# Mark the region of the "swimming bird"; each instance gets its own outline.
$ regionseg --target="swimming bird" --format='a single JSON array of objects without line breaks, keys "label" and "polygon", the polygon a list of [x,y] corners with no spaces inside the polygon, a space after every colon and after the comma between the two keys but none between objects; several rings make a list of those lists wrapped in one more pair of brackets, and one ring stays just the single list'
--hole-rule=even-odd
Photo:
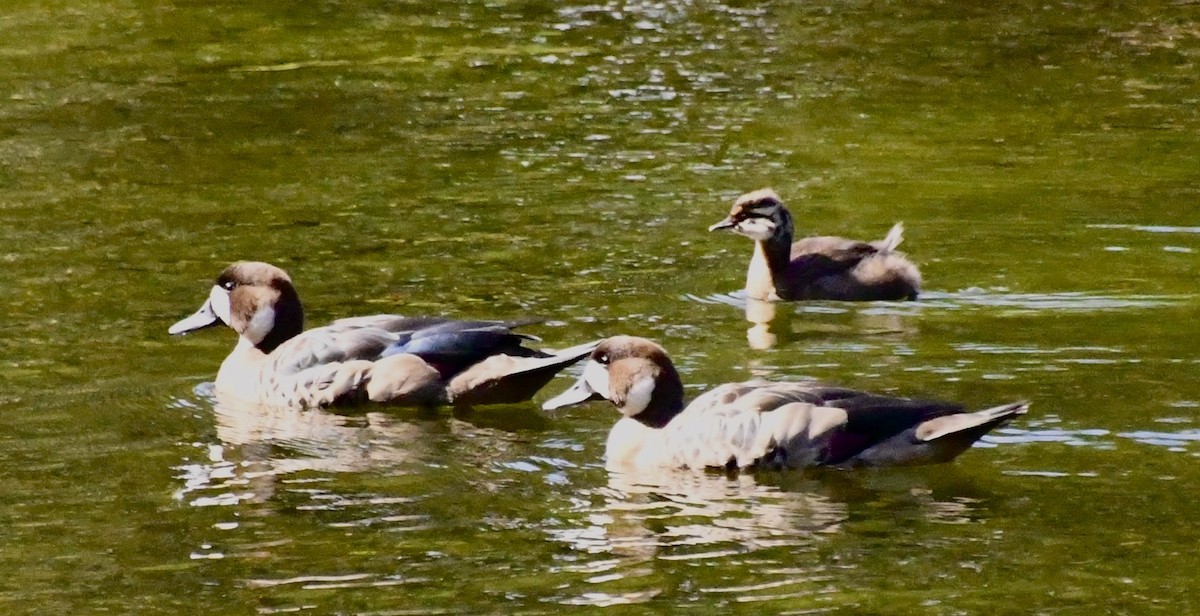
[{"label": "swimming bird", "polygon": [[609,433],[605,452],[609,469],[700,468],[738,469],[910,465],[948,462],[971,447],[985,433],[1028,411],[1027,402],[1015,402],[975,412],[964,412],[960,405],[946,402],[900,398],[808,383],[756,381],[723,384],[701,395],[685,406],[681,378],[664,348],[649,339],[619,335],[601,342],[592,352],[579,379],[571,388],[544,403],[543,409],[551,410],[601,398],[609,400],[622,415]]},{"label": "swimming bird", "polygon": [[222,363],[215,381],[216,393],[249,402],[292,407],[315,407],[367,401],[415,406],[510,403],[528,400],[559,371],[585,357],[598,343],[593,341],[551,354],[526,347],[522,344],[538,338],[511,330],[528,322],[463,321],[437,317],[405,317],[388,314],[339,319],[329,325],[304,331],[302,302],[287,272],[273,265],[260,262],[237,262],[223,270],[199,311],[169,327],[169,334],[182,334],[222,323],[240,335],[236,347]]},{"label": "swimming bird", "polygon": [[746,291],[749,298],[763,300],[840,300],[859,301],[916,299],[922,281],[918,268],[896,249],[903,239],[903,223],[896,223],[883,240],[866,242],[831,236],[807,237],[793,243],[793,219],[774,190],[767,188],[744,194],[735,201],[728,217],[709,227],[709,231],[728,230],[755,240],[755,249],[747,274]]}]

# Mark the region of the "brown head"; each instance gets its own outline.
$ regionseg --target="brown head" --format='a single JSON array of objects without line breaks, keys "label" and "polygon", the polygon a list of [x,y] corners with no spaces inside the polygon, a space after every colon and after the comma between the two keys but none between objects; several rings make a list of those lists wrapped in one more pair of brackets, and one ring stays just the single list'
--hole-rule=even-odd
[{"label": "brown head", "polygon": [[709,227],[709,231],[728,230],[758,241],[764,241],[785,236],[789,246],[793,228],[792,218],[777,194],[769,187],[744,194],[735,201],[728,216],[721,221]]},{"label": "brown head", "polygon": [[303,310],[298,295],[287,272],[268,263],[243,261],[232,264],[219,275],[206,301],[195,314],[176,323],[169,330],[169,334],[182,334],[222,323],[226,324],[247,341],[267,354],[280,344],[303,331]]},{"label": "brown head", "polygon": [[604,341],[592,351],[580,377],[571,388],[543,404],[546,411],[601,398],[611,401],[622,414],[652,427],[662,427],[683,408],[683,387],[677,371],[663,347],[647,339],[629,336],[615,336]]}]

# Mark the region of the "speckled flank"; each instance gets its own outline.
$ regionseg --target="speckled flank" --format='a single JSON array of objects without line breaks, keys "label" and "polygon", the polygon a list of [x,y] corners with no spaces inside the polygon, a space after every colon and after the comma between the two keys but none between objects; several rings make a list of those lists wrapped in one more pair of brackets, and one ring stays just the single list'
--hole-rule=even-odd
[{"label": "speckled flank", "polygon": [[[902,465],[947,462],[964,451],[986,432],[1026,412],[1028,404],[1018,403],[965,414],[958,405],[935,401],[910,400],[800,382],[754,381],[721,385],[701,395],[685,408],[679,375],[662,347],[646,339],[618,335],[601,343],[591,355],[577,388],[587,385],[614,404],[623,416],[610,431],[605,448],[609,468],[798,468],[812,466]],[[570,400],[546,402],[547,409],[580,402],[585,398],[572,395]],[[607,371],[607,378],[596,378],[597,371]]]},{"label": "speckled flank", "polygon": [[[520,346],[528,337],[510,331],[515,324],[491,321],[456,321],[439,318],[406,318],[394,315],[377,315],[340,320],[326,326],[302,332],[303,310],[290,278],[284,271],[267,263],[239,262],[222,272],[207,305],[228,301],[230,326],[239,336],[239,343],[222,363],[215,382],[218,393],[227,398],[281,406],[319,407],[345,403],[374,402],[400,405],[477,404],[507,403],[528,400],[559,371],[588,354],[596,344],[583,344],[557,353],[546,353]],[[171,331],[181,333],[187,331],[178,324]]]}]

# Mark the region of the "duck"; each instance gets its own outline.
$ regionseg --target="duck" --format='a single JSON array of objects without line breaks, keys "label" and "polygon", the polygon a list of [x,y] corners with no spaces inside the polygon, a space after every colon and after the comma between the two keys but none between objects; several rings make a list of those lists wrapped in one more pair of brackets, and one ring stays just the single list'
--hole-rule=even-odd
[{"label": "duck", "polygon": [[840,300],[847,301],[912,300],[917,298],[922,281],[919,269],[902,253],[895,250],[903,240],[904,225],[897,222],[882,240],[866,242],[832,236],[807,237],[793,243],[793,219],[777,193],[768,187],[744,194],[737,199],[727,217],[709,227],[709,231],[727,230],[754,239],[755,247],[746,278],[747,298],[761,300]]},{"label": "duck", "polygon": [[302,302],[291,278],[283,269],[265,262],[242,261],[231,264],[222,271],[199,310],[169,327],[168,334],[180,335],[223,324],[239,335],[236,346],[220,365],[213,389],[224,400],[288,407],[320,407],[370,402],[409,406],[508,404],[528,401],[562,369],[586,357],[598,340],[551,353],[527,347],[525,343],[539,338],[512,330],[531,321],[461,320],[438,317],[408,317],[386,314],[345,318],[305,331]]},{"label": "duck", "polygon": [[723,384],[703,393],[685,406],[683,383],[665,349],[654,341],[634,336],[616,336],[602,341],[591,353],[580,376],[570,388],[542,404],[547,412],[601,398],[612,403],[622,416],[611,429],[606,442],[606,465],[610,470],[723,469],[728,471],[761,469],[776,470],[822,467],[902,466],[950,462],[988,432],[1027,412],[1029,404],[1023,400],[969,413],[956,403],[895,397],[812,383],[758,380]]}]

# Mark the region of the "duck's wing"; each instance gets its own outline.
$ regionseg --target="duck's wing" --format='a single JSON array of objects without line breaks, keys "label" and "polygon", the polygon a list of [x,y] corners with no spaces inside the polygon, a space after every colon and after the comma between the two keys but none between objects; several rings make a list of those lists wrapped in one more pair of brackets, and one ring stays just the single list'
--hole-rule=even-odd
[{"label": "duck's wing", "polygon": [[432,317],[426,316],[412,317],[390,314],[371,315],[338,319],[332,322],[330,326],[373,327],[400,334],[424,331],[434,331],[498,326],[511,329],[530,324],[541,322],[540,318],[528,318],[509,320],[462,320],[443,317]]},{"label": "duck's wing", "polygon": [[1025,402],[1010,403],[974,412],[964,412],[959,405],[941,402],[884,398],[878,401],[867,399],[847,405],[848,422],[845,428],[831,438],[824,463],[831,465],[886,465],[923,464],[948,462],[971,447],[974,443],[990,431],[1027,412],[1029,404]]},{"label": "duck's wing", "polygon": [[538,337],[513,331],[516,327],[540,321],[533,318],[507,321],[493,320],[461,320],[438,317],[409,317],[389,314],[338,319],[330,327],[356,327],[380,329],[396,334],[396,340],[381,352],[382,357],[405,353],[416,355],[435,367],[444,376],[448,378],[489,357],[496,355],[509,355],[519,357],[547,357],[545,353],[522,346],[525,341],[540,341]]},{"label": "duck's wing", "polygon": [[342,322],[305,331],[277,347],[268,357],[271,371],[283,375],[294,374],[307,369],[323,365],[358,360],[375,361],[382,357],[385,350],[400,338],[397,334],[371,326]]},{"label": "duck's wing", "polygon": [[791,255],[783,281],[784,289],[779,295],[791,299],[830,299],[861,300],[916,299],[921,283],[919,269],[901,253],[894,250],[902,239],[902,226],[898,224],[885,239],[872,242],[863,242],[836,237],[818,237],[806,238],[793,244]]},{"label": "duck's wing", "polygon": [[900,398],[807,383],[774,383],[755,381],[721,386],[699,397],[668,425],[663,436],[678,465],[697,467],[747,467],[790,468],[824,466],[921,464],[950,461],[989,431],[1026,412],[1027,403],[1015,403],[966,414],[960,405],[943,401]]},{"label": "duck's wing", "polygon": [[811,283],[823,277],[843,274],[856,267],[865,259],[880,253],[879,249],[870,243],[829,236],[803,238],[792,245],[790,261],[787,274],[789,280]]},{"label": "duck's wing", "polygon": [[871,394],[862,393],[858,395],[823,401],[826,406],[842,409],[846,414],[846,423],[829,435],[821,463],[827,465],[840,465],[850,463],[863,453],[880,444],[914,429],[926,421],[948,415],[961,414],[964,408],[959,404],[933,400],[918,400]]},{"label": "duck's wing", "polygon": [[534,336],[513,332],[509,323],[490,321],[446,321],[411,330],[398,332],[398,340],[383,351],[383,356],[405,353],[416,355],[437,368],[444,376],[450,377],[492,356],[503,355],[517,357],[547,357],[545,353],[522,346],[524,342],[540,340]]},{"label": "duck's wing", "polygon": [[[259,399],[274,405],[308,407],[317,407],[363,399],[368,392],[367,385],[371,383],[374,370],[379,366],[382,351],[397,340],[397,334],[374,327],[342,323],[306,331],[280,345],[269,355],[257,373]],[[431,390],[436,382],[426,378],[417,385],[413,384],[415,378],[434,371],[426,365],[423,373],[410,365],[404,379],[399,379],[391,388],[397,395],[420,389],[417,401],[435,400],[436,393]],[[419,357],[401,356],[423,365]]]},{"label": "duck's wing", "polygon": [[[824,405],[831,402],[872,396],[872,394],[848,388],[827,385],[817,382],[774,382],[760,379],[750,381],[724,384],[707,391],[693,400],[683,412],[688,413],[698,413],[718,412],[709,409],[745,405],[760,412],[767,412],[786,404],[796,402]],[[752,394],[753,398],[741,399]]]},{"label": "duck's wing", "polygon": [[663,430],[664,446],[676,465],[695,468],[708,467],[738,468],[756,466],[802,467],[820,464],[824,437],[846,422],[845,410],[822,405],[823,398],[835,398],[857,392],[802,383],[774,383],[763,381],[750,381],[719,386],[696,399]]},{"label": "duck's wing", "polygon": [[452,321],[452,319],[441,317],[409,317],[392,314],[377,314],[364,316],[341,318],[332,322],[329,326],[338,327],[371,327],[395,333],[415,331],[421,329]]}]

